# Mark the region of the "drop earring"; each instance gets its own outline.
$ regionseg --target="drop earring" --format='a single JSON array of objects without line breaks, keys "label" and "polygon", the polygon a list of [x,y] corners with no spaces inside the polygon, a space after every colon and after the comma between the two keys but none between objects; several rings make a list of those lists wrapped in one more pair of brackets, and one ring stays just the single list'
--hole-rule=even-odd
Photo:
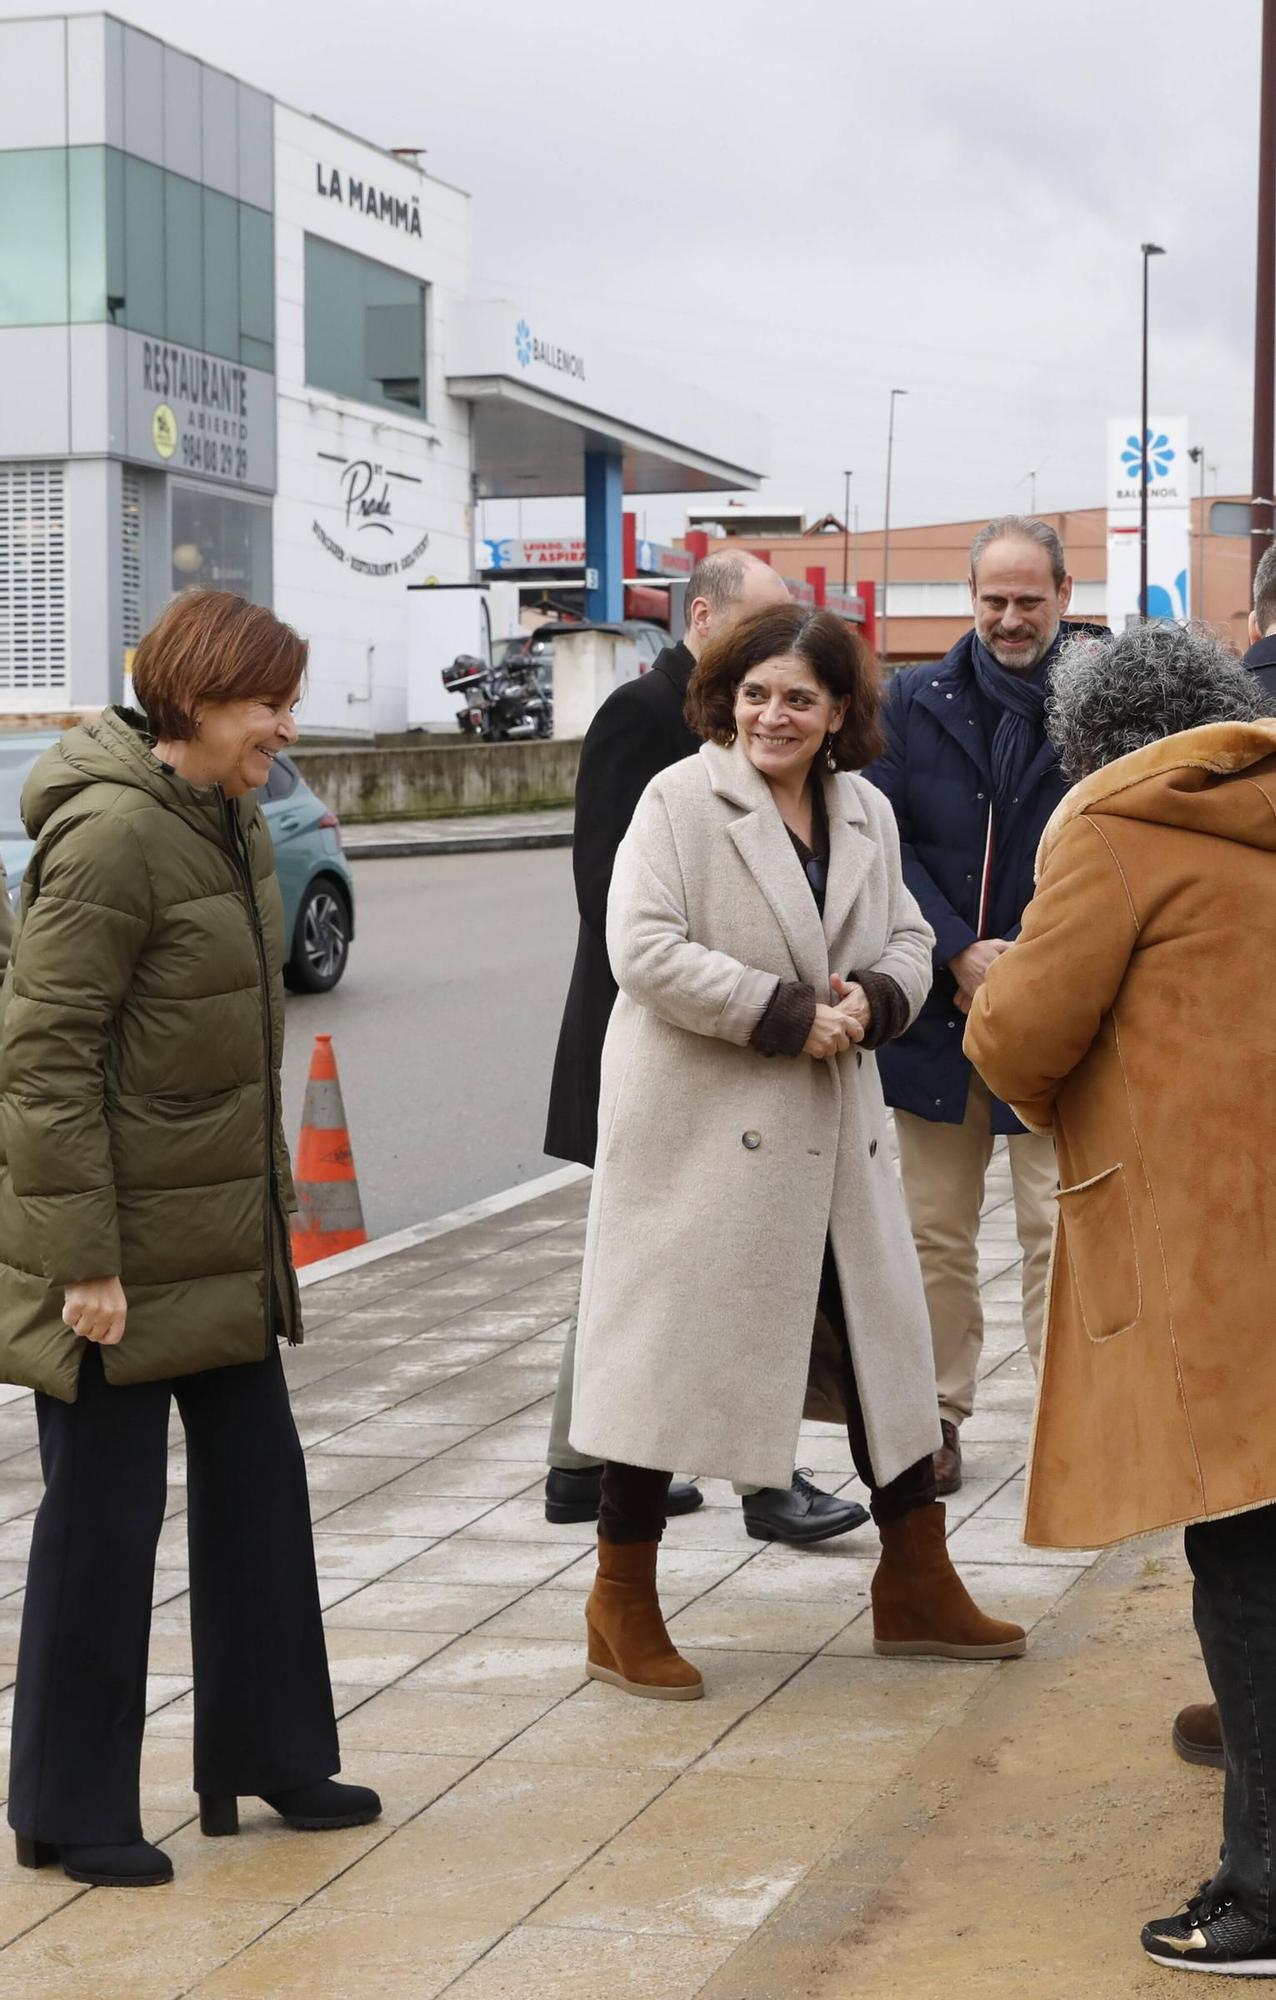
[{"label": "drop earring", "polygon": [[833,740],[831,734],[826,738],[825,753],[827,765],[830,772],[836,772],[838,767],[836,761],[833,748]]}]

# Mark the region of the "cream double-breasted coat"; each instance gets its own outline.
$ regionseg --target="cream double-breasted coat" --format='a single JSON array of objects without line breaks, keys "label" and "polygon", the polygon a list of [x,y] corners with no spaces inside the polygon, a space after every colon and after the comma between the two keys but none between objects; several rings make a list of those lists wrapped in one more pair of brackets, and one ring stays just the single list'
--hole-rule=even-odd
[{"label": "cream double-breasted coat", "polygon": [[747,1044],[779,979],[807,981],[828,1002],[831,973],[882,971],[899,983],[915,1016],[930,988],[932,935],[901,878],[895,819],[886,797],[859,776],[824,774],[831,851],[823,922],[769,788],[739,745],[709,745],[650,784],[618,854],[608,902],[607,947],[620,991],[603,1054],[597,1161],[586,1241],[577,1343],[572,1443],[588,1456],[787,1487],[795,1461],[826,1237],[833,1245],[873,1468],[882,1484],[940,1445],[932,1355],[921,1279],[889,1143],[875,1056],[854,1049],[833,1060],[763,1056]]}]

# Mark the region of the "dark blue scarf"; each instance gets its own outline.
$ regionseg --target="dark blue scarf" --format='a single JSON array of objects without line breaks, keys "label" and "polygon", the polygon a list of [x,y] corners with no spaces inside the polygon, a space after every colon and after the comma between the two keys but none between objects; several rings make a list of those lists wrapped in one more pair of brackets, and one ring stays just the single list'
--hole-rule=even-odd
[{"label": "dark blue scarf", "polygon": [[976,682],[985,700],[1000,712],[989,747],[995,808],[1005,818],[1022,792],[1022,779],[1044,741],[1044,706],[1051,687],[1052,667],[1062,641],[1062,627],[1044,658],[1028,673],[1014,672],[1003,667],[975,634],[971,657]]}]

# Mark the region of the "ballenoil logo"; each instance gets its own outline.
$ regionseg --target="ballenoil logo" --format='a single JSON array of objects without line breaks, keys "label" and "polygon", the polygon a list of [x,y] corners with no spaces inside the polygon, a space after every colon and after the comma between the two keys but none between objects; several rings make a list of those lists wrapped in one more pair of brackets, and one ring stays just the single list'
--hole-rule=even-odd
[{"label": "ballenoil logo", "polygon": [[517,358],[520,366],[525,369],[530,366],[533,350],[533,339],[530,328],[525,320],[520,319],[515,331],[515,342]]},{"label": "ballenoil logo", "polygon": [[1153,432],[1150,428],[1144,435],[1141,447],[1137,432],[1130,434],[1120,457],[1127,476],[1145,484],[1165,479],[1176,456],[1165,432]]}]

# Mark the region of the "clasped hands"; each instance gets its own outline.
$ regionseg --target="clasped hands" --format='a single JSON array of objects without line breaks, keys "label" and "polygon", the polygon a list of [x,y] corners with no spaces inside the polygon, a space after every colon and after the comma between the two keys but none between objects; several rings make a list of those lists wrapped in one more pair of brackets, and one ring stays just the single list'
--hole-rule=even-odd
[{"label": "clasped hands", "polygon": [[846,982],[835,974],[831,981],[834,1005],[817,1003],[814,1020],[803,1050],[804,1054],[817,1060],[835,1057],[863,1040],[871,1024],[871,1006],[863,987],[857,982]]},{"label": "clasped hands", "polygon": [[995,938],[976,941],[949,961],[949,968],[957,983],[955,1003],[961,1014],[968,1015],[974,1000],[992,964],[1003,954],[1012,948],[1008,940]]}]

